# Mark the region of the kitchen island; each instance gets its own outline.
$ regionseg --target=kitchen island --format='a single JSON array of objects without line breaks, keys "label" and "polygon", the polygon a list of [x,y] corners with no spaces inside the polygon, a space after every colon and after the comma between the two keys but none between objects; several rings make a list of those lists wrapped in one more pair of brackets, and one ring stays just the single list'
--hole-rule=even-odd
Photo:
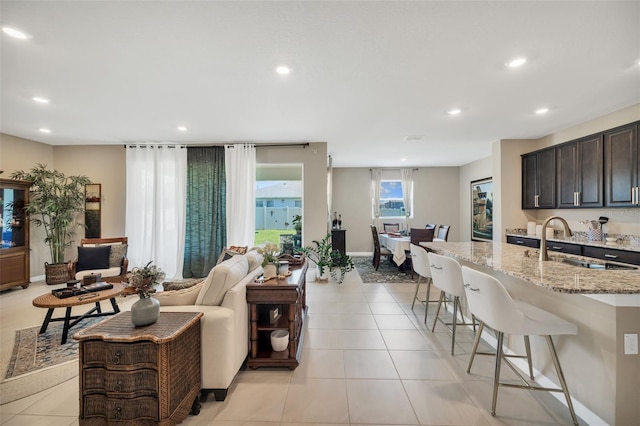
[{"label": "kitchen island", "polygon": [[[640,424],[640,355],[624,355],[624,333],[640,334],[640,270],[608,270],[590,269],[563,263],[563,259],[594,261],[583,257],[551,254],[556,261],[540,262],[534,249],[502,243],[473,242],[459,243],[426,242],[421,244],[430,250],[459,260],[461,264],[477,269],[494,276],[502,282],[513,297],[532,303],[578,325],[578,336],[558,336],[554,338],[572,397],[576,400],[576,412],[582,418],[593,424],[630,425]],[[531,338],[534,366],[539,372],[535,379],[540,382],[550,380],[557,383],[543,338]],[[519,335],[505,340],[508,347],[516,352],[524,353]]]}]

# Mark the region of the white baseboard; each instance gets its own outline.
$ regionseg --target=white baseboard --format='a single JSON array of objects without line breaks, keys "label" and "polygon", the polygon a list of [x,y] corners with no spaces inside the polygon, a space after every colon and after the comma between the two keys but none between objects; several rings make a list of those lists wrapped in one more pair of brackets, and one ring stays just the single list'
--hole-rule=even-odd
[{"label": "white baseboard", "polygon": [[38,276],[30,277],[30,281],[32,282],[41,281],[45,281],[46,278],[45,275],[40,275],[42,276]]}]

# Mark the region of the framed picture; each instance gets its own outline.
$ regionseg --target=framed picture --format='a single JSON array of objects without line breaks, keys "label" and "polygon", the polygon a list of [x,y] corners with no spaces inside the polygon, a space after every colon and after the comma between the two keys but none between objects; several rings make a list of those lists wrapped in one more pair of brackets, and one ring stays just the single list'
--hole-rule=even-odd
[{"label": "framed picture", "polygon": [[471,181],[471,206],[472,230],[471,241],[492,241],[492,236],[493,226],[492,222],[493,216],[493,200],[492,177]]},{"label": "framed picture", "polygon": [[101,238],[101,184],[87,184],[85,187],[85,238]]}]

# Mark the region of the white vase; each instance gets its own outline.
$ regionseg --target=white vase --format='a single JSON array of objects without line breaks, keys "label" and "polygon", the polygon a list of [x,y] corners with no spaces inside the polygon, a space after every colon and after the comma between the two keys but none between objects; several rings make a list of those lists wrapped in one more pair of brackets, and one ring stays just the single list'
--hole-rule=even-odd
[{"label": "white vase", "polygon": [[131,306],[131,319],[133,324],[137,327],[153,324],[158,320],[160,311],[160,304],[158,300],[152,297],[142,297]]},{"label": "white vase", "polygon": [[275,263],[267,263],[263,268],[263,275],[265,279],[267,279],[273,277],[277,275],[277,267]]},{"label": "white vase", "polygon": [[318,282],[319,281],[324,281],[328,280],[330,272],[328,265],[323,268],[323,272],[321,275],[320,271],[320,267],[317,266],[317,271],[316,273]]}]

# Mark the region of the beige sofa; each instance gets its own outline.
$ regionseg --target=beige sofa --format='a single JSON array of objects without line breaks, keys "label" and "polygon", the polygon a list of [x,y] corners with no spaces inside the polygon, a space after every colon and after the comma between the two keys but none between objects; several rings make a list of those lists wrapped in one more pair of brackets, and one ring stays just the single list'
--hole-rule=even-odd
[{"label": "beige sofa", "polygon": [[255,277],[262,273],[262,256],[254,250],[244,255],[236,255],[214,267],[204,281],[185,289],[160,292],[153,296],[161,302],[161,312],[200,312],[204,314],[201,321],[201,352],[202,400],[206,400],[208,393],[213,392],[216,400],[221,401],[225,399],[229,387],[248,355],[249,339],[248,308],[246,300],[246,284],[253,281]]}]

